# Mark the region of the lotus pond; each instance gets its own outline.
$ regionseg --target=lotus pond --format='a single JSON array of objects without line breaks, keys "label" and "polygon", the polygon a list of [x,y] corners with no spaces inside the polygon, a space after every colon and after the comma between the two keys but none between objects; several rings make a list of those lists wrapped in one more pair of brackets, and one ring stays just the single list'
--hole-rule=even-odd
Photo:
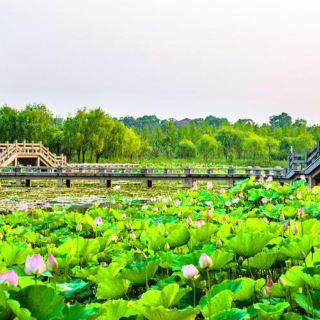
[{"label": "lotus pond", "polygon": [[64,208],[47,206],[43,209],[25,207],[0,217],[0,319],[99,319],[116,320],[120,319],[181,320],[204,319],[320,319],[320,221],[320,187],[309,189],[304,179],[282,186],[270,179],[265,180],[252,178],[239,183],[227,191],[223,189],[217,192],[211,189],[187,190],[180,191],[169,197],[155,197],[144,203],[134,199],[126,200],[118,194],[108,207],[93,206],[84,213],[68,211]]}]

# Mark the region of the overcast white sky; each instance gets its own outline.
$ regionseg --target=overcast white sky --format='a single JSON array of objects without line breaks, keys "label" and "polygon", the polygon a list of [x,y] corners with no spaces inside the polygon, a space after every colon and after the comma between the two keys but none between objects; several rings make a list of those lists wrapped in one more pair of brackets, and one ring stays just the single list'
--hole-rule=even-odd
[{"label": "overcast white sky", "polygon": [[66,115],[83,106],[92,107],[101,106],[113,116],[155,114],[162,118],[203,117],[209,115],[224,116],[233,121],[239,118],[251,118],[260,122],[267,121],[269,116],[284,111],[295,117],[302,117],[313,123],[320,121],[320,0],[270,0],[52,0],[0,0],[0,105],[5,103],[21,108],[27,103],[43,102],[57,115]]}]

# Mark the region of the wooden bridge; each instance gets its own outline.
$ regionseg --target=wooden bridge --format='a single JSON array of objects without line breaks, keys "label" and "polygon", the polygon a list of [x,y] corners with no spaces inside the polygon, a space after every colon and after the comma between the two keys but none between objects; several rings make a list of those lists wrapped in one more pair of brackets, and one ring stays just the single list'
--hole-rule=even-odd
[{"label": "wooden bridge", "polygon": [[[67,164],[66,159],[63,155],[59,156],[54,155],[40,143],[36,144],[17,143],[13,144],[0,144],[0,179],[15,179],[18,186],[24,181],[26,186],[30,188],[32,180],[57,180],[59,186],[65,185],[71,188],[71,181],[76,180],[96,180],[100,181],[100,186],[112,187],[112,181],[123,180],[140,180],[148,187],[152,187],[153,181],[160,180],[181,180],[184,187],[191,187],[198,180],[205,180],[207,181],[218,180],[228,181],[231,186],[236,181],[251,177],[272,176],[274,180],[282,183],[297,180],[301,175],[305,175],[309,182],[310,187],[320,183],[320,140],[315,147],[302,154],[291,153],[288,158],[288,168],[232,167],[217,167],[205,168],[201,167],[195,168],[191,167],[175,168],[159,168],[141,167],[131,164]],[[28,164],[22,167],[16,165],[26,163]],[[30,160],[34,161],[36,165],[30,164]],[[14,162],[14,166],[7,165]]]}]

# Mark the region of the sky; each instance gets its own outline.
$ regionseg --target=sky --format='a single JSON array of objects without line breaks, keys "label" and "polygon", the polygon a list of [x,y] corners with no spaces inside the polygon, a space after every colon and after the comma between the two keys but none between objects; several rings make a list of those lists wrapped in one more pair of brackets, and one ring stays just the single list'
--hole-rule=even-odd
[{"label": "sky", "polygon": [[0,105],[7,104],[20,108],[30,103],[44,103],[59,117],[75,112],[78,107],[101,107],[113,116],[118,117],[128,115],[137,116],[154,114],[161,118],[196,118],[211,115],[222,117],[235,121],[239,118],[250,118],[260,123],[268,121],[269,116],[286,111],[295,118],[304,118],[310,123],[320,123],[320,0],[314,0],[152,0],[0,0]]}]

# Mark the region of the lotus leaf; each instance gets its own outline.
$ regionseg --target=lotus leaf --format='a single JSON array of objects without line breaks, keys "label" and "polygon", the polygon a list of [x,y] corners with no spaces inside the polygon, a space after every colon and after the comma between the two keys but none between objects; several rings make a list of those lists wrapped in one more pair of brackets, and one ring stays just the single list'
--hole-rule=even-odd
[{"label": "lotus leaf", "polygon": [[258,269],[269,269],[275,262],[277,258],[277,253],[271,252],[261,252],[255,255],[255,256],[248,259],[247,264],[251,267]]},{"label": "lotus leaf", "polygon": [[298,266],[293,266],[295,267],[290,268],[285,274],[281,276],[281,278],[284,283],[284,285],[291,287],[300,287],[304,286],[305,282],[303,279],[303,274],[302,267]]},{"label": "lotus leaf", "polygon": [[88,306],[94,308],[99,308],[100,310],[100,314],[97,319],[98,320],[118,320],[124,318],[129,318],[129,317],[137,314],[137,310],[136,312],[132,307],[132,303],[129,301],[119,299],[121,300],[110,300],[102,304],[92,304]]},{"label": "lotus leaf", "polygon": [[136,263],[129,265],[124,269],[122,270],[121,274],[124,279],[128,279],[130,281],[134,284],[140,285],[145,284],[152,278],[157,270],[159,265],[158,262],[141,261],[141,262]]},{"label": "lotus leaf", "polygon": [[234,255],[233,254],[233,253],[222,250],[215,250],[213,254],[210,255],[210,256],[212,260],[212,269],[215,270],[220,270],[226,266],[230,261],[232,261]]},{"label": "lotus leaf", "polygon": [[310,291],[310,296],[300,293],[296,293],[295,296],[295,300],[297,304],[309,314],[313,318],[319,319],[320,317],[320,292],[318,291],[312,291],[311,293]]},{"label": "lotus leaf", "polygon": [[259,319],[264,320],[262,319],[267,319],[273,320],[280,319],[280,317],[283,313],[290,305],[288,302],[279,302],[281,303],[274,304],[262,303],[258,303],[254,304],[254,307],[257,312],[258,318]]},{"label": "lotus leaf", "polygon": [[238,254],[245,257],[251,257],[260,252],[267,243],[275,236],[270,233],[266,232],[253,232],[251,233],[242,233],[238,234],[234,237],[228,242],[228,246],[232,249]]},{"label": "lotus leaf", "polygon": [[314,236],[310,235],[305,235],[303,237],[284,242],[283,242],[282,246],[280,250],[280,253],[284,254],[289,257],[295,259],[300,260],[304,260],[306,255],[308,254],[313,246],[314,242]]},{"label": "lotus leaf", "polygon": [[236,308],[232,308],[228,310],[224,310],[212,316],[210,320],[238,320],[249,319],[249,314],[244,310]]},{"label": "lotus leaf", "polygon": [[183,225],[169,225],[168,228],[168,234],[167,241],[172,249],[187,244],[190,238],[190,233],[187,227]]}]

